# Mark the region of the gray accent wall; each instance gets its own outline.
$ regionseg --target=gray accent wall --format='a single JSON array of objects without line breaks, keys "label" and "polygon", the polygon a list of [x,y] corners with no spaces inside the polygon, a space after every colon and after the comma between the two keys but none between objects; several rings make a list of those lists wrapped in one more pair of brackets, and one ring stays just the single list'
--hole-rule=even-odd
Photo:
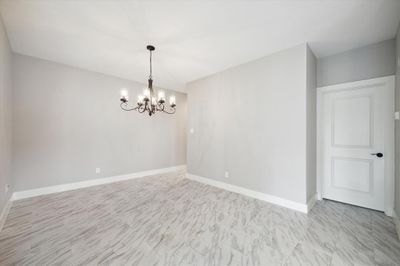
[{"label": "gray accent wall", "polygon": [[[395,138],[396,146],[395,171],[395,210],[398,216],[400,213],[400,120],[395,120]],[[396,53],[397,59],[396,76],[395,87],[396,85],[395,92],[395,110],[400,112],[400,24],[399,26],[396,41]]]},{"label": "gray accent wall", "polygon": [[[312,119],[316,114],[307,115],[307,103],[315,104],[314,85],[309,83],[309,91],[307,87],[307,53],[310,58],[310,69],[312,69],[311,61],[315,60],[305,44],[235,67],[188,84],[187,88],[188,98],[188,147],[187,158],[188,173],[228,183],[300,203],[307,203],[307,158],[313,158],[314,144],[307,143],[308,129],[315,127],[315,122],[306,123],[308,118]],[[310,181],[316,178],[310,169]],[[312,147],[307,157],[307,144]],[[316,189],[309,183],[310,193]],[[229,178],[225,178],[225,171],[229,171]],[[315,105],[309,108],[315,111]]]},{"label": "gray accent wall", "polygon": [[396,70],[395,51],[395,40],[392,39],[358,48],[338,54],[326,57],[320,58],[317,61],[317,82],[319,87],[324,86],[342,83],[381,77],[395,74]]},{"label": "gray accent wall", "polygon": [[[138,83],[51,62],[21,55],[13,54],[13,64],[14,96],[13,100],[14,162],[14,177],[15,191],[31,189],[92,179],[186,164],[186,95],[182,93],[167,91],[167,95],[176,94],[178,107],[175,115],[158,114],[154,116],[122,111],[119,106],[120,88],[127,87],[133,102],[146,85]],[[95,173],[96,168],[102,169],[100,174]]]},{"label": "gray accent wall", "polygon": [[[12,55],[6,32],[0,17],[0,216],[7,201],[10,197],[12,193],[12,126],[12,78],[11,73]],[[7,184],[11,186],[7,194],[5,188]]]},{"label": "gray accent wall", "polygon": [[317,150],[317,129],[316,125],[317,121],[317,96],[316,67],[317,59],[311,50],[307,45],[306,64],[306,78],[307,76],[306,85],[307,85],[306,90],[306,112],[307,126],[306,130],[307,134],[307,143],[306,145],[307,149],[306,153],[307,159],[307,166],[306,170],[307,182],[307,200],[310,200],[316,193],[317,179],[316,169],[317,171],[317,160],[316,156]]}]

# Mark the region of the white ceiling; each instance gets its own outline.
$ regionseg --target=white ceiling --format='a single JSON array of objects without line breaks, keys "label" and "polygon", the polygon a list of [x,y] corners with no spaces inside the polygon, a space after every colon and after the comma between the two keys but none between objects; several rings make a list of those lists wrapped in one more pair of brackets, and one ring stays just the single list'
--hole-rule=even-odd
[{"label": "white ceiling", "polygon": [[145,46],[152,43],[157,47],[154,56],[154,72],[155,84],[170,89],[183,90],[185,83],[242,63],[250,61],[283,49],[307,42],[318,57],[325,56],[394,37],[400,16],[400,0],[305,0],[257,1],[253,0],[241,1],[198,1],[192,0],[180,1],[66,0],[5,0],[0,3],[1,12],[12,47],[15,52],[45,59],[136,81],[146,82],[148,74],[148,55]]}]

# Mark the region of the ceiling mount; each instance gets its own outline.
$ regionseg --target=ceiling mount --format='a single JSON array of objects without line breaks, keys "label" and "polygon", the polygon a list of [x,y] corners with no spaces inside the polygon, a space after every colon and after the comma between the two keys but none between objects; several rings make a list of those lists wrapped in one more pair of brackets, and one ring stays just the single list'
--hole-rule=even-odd
[{"label": "ceiling mount", "polygon": [[152,45],[147,45],[146,49],[147,47],[147,50],[152,51],[156,50],[154,49],[156,48]]}]

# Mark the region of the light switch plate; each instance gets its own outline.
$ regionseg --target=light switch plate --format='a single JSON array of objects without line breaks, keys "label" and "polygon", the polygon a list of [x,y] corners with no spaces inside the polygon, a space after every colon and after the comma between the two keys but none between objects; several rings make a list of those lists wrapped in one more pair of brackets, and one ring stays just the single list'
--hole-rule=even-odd
[{"label": "light switch plate", "polygon": [[400,112],[398,111],[396,112],[395,113],[395,120],[400,120]]}]

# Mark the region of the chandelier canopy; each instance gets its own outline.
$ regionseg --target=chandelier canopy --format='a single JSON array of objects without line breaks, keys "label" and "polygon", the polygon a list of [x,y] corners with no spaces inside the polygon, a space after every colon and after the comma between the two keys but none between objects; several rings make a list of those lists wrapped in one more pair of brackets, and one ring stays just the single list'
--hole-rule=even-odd
[{"label": "chandelier canopy", "polygon": [[132,111],[136,110],[140,113],[148,113],[150,117],[157,112],[161,112],[169,114],[174,114],[176,110],[176,103],[175,96],[171,95],[169,99],[169,106],[165,101],[165,93],[162,91],[158,91],[158,98],[156,98],[154,88],[153,90],[152,67],[152,53],[155,49],[155,47],[149,44],[146,48],[150,53],[150,73],[148,81],[148,87],[144,89],[143,94],[137,96],[137,104],[131,107],[130,108],[128,100],[128,92],[125,88],[121,92],[120,105],[123,111]]}]

